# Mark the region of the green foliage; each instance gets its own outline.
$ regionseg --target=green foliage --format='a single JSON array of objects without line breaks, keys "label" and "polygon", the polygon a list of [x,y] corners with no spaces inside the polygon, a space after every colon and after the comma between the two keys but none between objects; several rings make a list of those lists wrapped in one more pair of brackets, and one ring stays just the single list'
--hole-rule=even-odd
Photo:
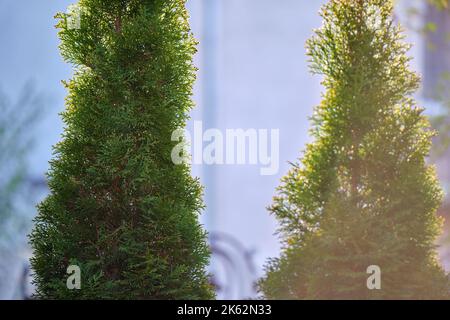
[{"label": "green foliage", "polygon": [[[62,56],[76,66],[74,78],[65,84],[69,92],[63,117],[66,125],[62,142],[56,145],[49,175],[51,194],[39,207],[39,213],[31,240],[36,255],[32,260],[39,298],[62,299],[208,299],[214,297],[205,270],[210,255],[205,233],[198,222],[198,215],[203,207],[200,183],[191,177],[189,165],[175,165],[171,160],[171,150],[177,144],[171,140],[172,131],[184,127],[192,106],[191,95],[196,71],[191,61],[196,45],[189,28],[185,0],[80,0],[78,4],[81,14],[81,29],[71,29],[66,14],[58,14]],[[82,274],[82,290],[67,290],[66,285],[66,268],[71,264],[80,266]]]},{"label": "green foliage", "polygon": [[[275,299],[432,299],[447,298],[449,288],[447,276],[438,264],[435,249],[435,240],[440,231],[441,221],[435,214],[442,198],[442,192],[436,179],[434,168],[427,166],[425,159],[429,152],[433,133],[421,107],[416,107],[411,95],[419,86],[419,79],[409,68],[408,47],[403,40],[402,30],[392,20],[392,3],[388,0],[330,0],[321,13],[324,23],[307,45],[313,72],[324,76],[323,84],[326,89],[322,102],[315,110],[312,133],[316,141],[307,146],[303,159],[284,177],[270,210],[280,222],[279,233],[284,243],[281,258],[271,260],[267,266],[267,274],[259,286],[266,298]],[[381,268],[382,290],[367,289],[367,268],[374,264]]]},{"label": "green foliage", "polygon": [[428,2],[429,3],[435,6],[439,9],[441,10],[448,9],[449,7],[449,0],[427,0]]}]

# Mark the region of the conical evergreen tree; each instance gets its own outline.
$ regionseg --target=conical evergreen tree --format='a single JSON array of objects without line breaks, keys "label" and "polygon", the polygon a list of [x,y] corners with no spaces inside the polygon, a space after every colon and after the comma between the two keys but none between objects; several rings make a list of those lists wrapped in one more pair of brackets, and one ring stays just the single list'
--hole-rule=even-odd
[{"label": "conical evergreen tree", "polygon": [[[63,139],[55,148],[55,158],[51,163],[48,182],[52,193],[39,207],[39,212],[31,239],[36,254],[32,260],[39,298],[124,299],[208,299],[213,297],[205,269],[209,256],[205,233],[198,222],[198,215],[203,206],[199,182],[191,177],[189,165],[175,165],[171,159],[171,151],[179,141],[171,141],[172,132],[184,127],[192,106],[191,95],[195,74],[192,58],[196,45],[189,28],[185,0],[80,0],[76,11],[81,14],[79,22],[76,16],[58,14],[62,53],[64,58],[76,66],[74,78],[66,84],[69,92],[63,117],[65,124]],[[81,290],[69,290],[65,284],[69,276],[66,272],[69,265],[78,265],[81,270]]]},{"label": "conical evergreen tree", "polygon": [[[281,257],[270,261],[267,267],[267,274],[260,284],[261,291],[267,298],[278,299],[439,299],[448,297],[448,278],[438,264],[435,249],[435,240],[439,233],[441,220],[435,215],[443,195],[432,167],[427,166],[425,159],[429,152],[432,134],[427,119],[411,97],[419,85],[419,77],[409,69],[408,47],[403,40],[402,29],[392,20],[393,7],[390,0],[330,0],[321,11],[324,23],[307,45],[313,72],[323,75],[326,92],[320,105],[314,110],[312,134],[316,141],[307,146],[303,159],[284,178],[271,210],[281,224],[279,232],[284,244]],[[381,270],[381,290],[368,290],[368,266],[378,266]]]}]

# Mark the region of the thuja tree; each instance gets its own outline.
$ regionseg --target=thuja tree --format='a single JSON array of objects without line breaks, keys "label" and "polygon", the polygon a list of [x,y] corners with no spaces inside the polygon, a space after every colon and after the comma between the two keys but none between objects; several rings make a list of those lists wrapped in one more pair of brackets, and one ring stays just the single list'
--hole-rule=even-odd
[{"label": "thuja tree", "polygon": [[[435,243],[441,224],[435,213],[440,204],[442,193],[435,176],[435,170],[426,164],[425,158],[429,152],[432,133],[423,111],[411,97],[420,83],[417,75],[409,70],[408,46],[404,43],[401,29],[391,18],[393,8],[390,0],[330,0],[322,10],[323,25],[307,45],[313,72],[323,75],[326,92],[321,103],[315,110],[312,133],[316,141],[308,145],[303,158],[285,177],[270,209],[280,223],[279,233],[284,243],[281,257],[270,261],[267,267],[267,274],[260,284],[261,291],[269,299],[393,299],[422,298],[439,299],[448,297],[448,283],[446,275],[437,262]],[[367,274],[369,266],[378,266],[382,274]],[[381,289],[377,290],[378,278],[381,282]]]},{"label": "thuja tree", "polygon": [[[196,45],[189,28],[185,0],[80,0],[76,11],[81,17],[58,14],[62,56],[76,67],[73,79],[65,84],[69,92],[63,117],[65,124],[63,139],[56,147],[49,174],[50,196],[40,204],[35,228],[31,238],[35,256],[32,261],[39,298],[165,299],[207,299],[213,297],[205,270],[209,255],[205,234],[198,222],[198,215],[202,207],[201,188],[197,180],[191,177],[189,165],[174,165],[171,159],[171,152],[177,141],[171,141],[172,132],[184,127],[192,104],[190,96],[195,74],[192,59]],[[71,264],[81,269],[81,289],[69,290],[66,285],[69,275],[65,273]],[[78,285],[74,276],[72,285]]]}]

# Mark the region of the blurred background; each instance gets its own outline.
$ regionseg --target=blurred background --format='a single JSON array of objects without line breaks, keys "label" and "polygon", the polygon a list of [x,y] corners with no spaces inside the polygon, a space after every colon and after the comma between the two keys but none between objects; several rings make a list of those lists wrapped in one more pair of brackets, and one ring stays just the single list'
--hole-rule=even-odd
[{"label": "blurred background", "polygon": [[[280,129],[280,169],[276,175],[262,177],[259,166],[245,165],[193,166],[193,174],[200,177],[205,188],[206,210],[201,219],[209,233],[213,257],[210,268],[220,299],[241,299],[258,297],[254,284],[262,274],[265,261],[270,257],[278,256],[280,245],[275,233],[278,224],[265,209],[270,203],[280,179],[289,170],[289,162],[299,158],[306,143],[310,141],[308,130],[313,107],[319,103],[321,91],[320,78],[309,73],[304,44],[321,22],[318,12],[324,0],[188,0],[192,30],[200,43],[195,62],[199,70],[194,96],[197,107],[192,113],[191,130],[193,121],[203,121],[203,129]],[[71,66],[63,62],[59,54],[57,33],[53,16],[58,12],[64,12],[74,0],[0,0],[0,295],[0,299],[27,299],[33,292],[28,260],[31,255],[27,238],[36,211],[35,206],[48,192],[45,177],[54,144],[60,139],[63,127],[58,114],[64,107],[65,90],[59,81],[71,78]],[[439,133],[429,162],[437,164],[441,183],[448,194],[450,187],[450,70],[450,11],[447,0],[397,0],[396,17],[407,30],[408,41],[415,45],[410,53],[413,58],[412,67],[423,76],[423,85],[416,98],[425,106],[435,128]],[[442,263],[450,272],[450,222],[439,244]],[[450,203],[447,199],[439,213],[445,217],[450,216]]]}]

